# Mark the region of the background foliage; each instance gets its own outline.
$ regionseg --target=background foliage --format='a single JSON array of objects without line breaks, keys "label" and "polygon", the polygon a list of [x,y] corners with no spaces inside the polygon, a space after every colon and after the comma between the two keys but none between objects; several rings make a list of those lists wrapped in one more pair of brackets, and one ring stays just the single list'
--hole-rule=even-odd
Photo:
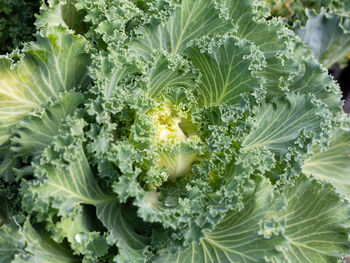
[{"label": "background foliage", "polygon": [[29,41],[34,40],[35,27],[34,24],[35,19],[34,14],[38,13],[41,1],[39,0],[0,0],[0,54],[11,52],[14,48],[18,47],[22,47],[22,43]]}]

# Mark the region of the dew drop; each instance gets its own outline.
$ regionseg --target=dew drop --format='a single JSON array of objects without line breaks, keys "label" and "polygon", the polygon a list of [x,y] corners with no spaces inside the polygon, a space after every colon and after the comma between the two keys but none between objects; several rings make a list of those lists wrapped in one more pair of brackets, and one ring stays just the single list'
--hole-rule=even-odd
[{"label": "dew drop", "polygon": [[176,207],[178,203],[177,204],[177,199],[176,197],[168,196],[165,200],[164,205],[169,208],[171,208]]},{"label": "dew drop", "polygon": [[81,241],[81,236],[78,234],[76,234],[75,237],[76,242],[80,243]]},{"label": "dew drop", "polygon": [[76,234],[74,237],[76,242],[79,243],[84,243],[88,241],[88,236],[85,234]]}]

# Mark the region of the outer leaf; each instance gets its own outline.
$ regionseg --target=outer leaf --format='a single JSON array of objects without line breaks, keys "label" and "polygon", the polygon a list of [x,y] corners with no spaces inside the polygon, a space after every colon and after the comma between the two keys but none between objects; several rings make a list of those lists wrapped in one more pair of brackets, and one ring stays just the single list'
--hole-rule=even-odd
[{"label": "outer leaf", "polygon": [[0,245],[1,243],[0,252],[0,261],[1,263],[5,263],[12,262],[16,254],[23,253],[24,253],[24,249],[23,251],[24,245],[22,241],[21,243],[21,236],[18,230],[18,227],[13,220],[9,224],[5,225],[3,225],[0,229]]},{"label": "outer leaf", "polygon": [[205,232],[204,237],[200,242],[200,244],[192,243],[190,248],[182,252],[163,256],[155,260],[155,262],[174,262],[178,263],[183,262],[189,263],[202,262],[210,262],[214,263],[225,262],[267,262],[267,260],[276,260],[273,262],[282,262],[280,256],[279,247],[285,245],[285,240],[279,233],[280,229],[272,229],[276,231],[273,235],[271,230],[269,238],[265,238],[263,232],[260,232],[262,223],[264,219],[269,219],[272,214],[283,207],[283,202],[279,201],[272,203],[273,193],[272,187],[266,179],[262,179],[253,194],[244,200],[245,208],[240,212],[229,212],[223,220],[218,224],[213,232]]},{"label": "outer leaf", "polygon": [[295,40],[291,32],[286,29],[282,22],[274,20],[267,21],[259,18],[267,15],[266,10],[263,6],[263,1],[259,0],[248,0],[244,1],[226,0],[225,6],[229,11],[229,15],[234,25],[238,27],[237,31],[234,33],[241,39],[245,39],[256,45],[264,55],[266,60],[266,68],[259,74],[266,80],[267,93],[273,95],[277,93],[281,94],[281,88],[289,83],[297,72],[298,68],[295,59],[291,57],[290,50],[293,46]]},{"label": "outer leaf", "polygon": [[[286,37],[288,36],[288,31],[286,31],[282,24],[275,21],[268,22],[260,18],[267,15],[267,9],[263,7],[263,1],[259,0],[236,1],[234,0],[225,0],[229,15],[234,25],[238,26],[236,33],[240,38],[249,40],[260,47],[266,58],[270,58],[279,51],[286,52],[288,45],[292,39],[288,41]],[[279,30],[281,34],[277,34]]]},{"label": "outer leaf", "polygon": [[14,168],[18,168],[21,164],[21,162],[19,158],[15,156],[14,155],[14,154],[6,152],[7,154],[0,164],[0,178],[7,182],[11,183],[15,181]]},{"label": "outer leaf", "polygon": [[[107,83],[105,85],[104,90],[104,94],[107,98],[113,95],[113,93],[115,90],[118,84],[120,84],[121,80],[126,77],[133,74],[137,73],[139,71],[137,67],[133,65],[130,65],[125,63],[121,68],[113,68],[113,69],[102,67],[103,80],[107,79]],[[111,77],[109,77],[109,71],[112,70]]]},{"label": "outer leaf", "polygon": [[286,220],[285,235],[290,243],[290,249],[282,249],[287,262],[299,263],[312,262],[318,262],[322,263],[335,262],[343,256],[350,253],[350,244],[348,236],[348,232],[350,220],[350,210],[349,203],[344,201],[336,194],[332,185],[308,179],[303,176],[297,180],[295,186],[288,187],[284,193],[288,202],[287,208],[282,218]]},{"label": "outer leaf", "polygon": [[[81,146],[71,150],[70,155],[66,156],[67,160],[71,164],[66,167],[56,167],[50,164],[42,165],[37,171],[38,174],[42,173],[46,177],[42,183],[37,185],[33,184],[30,188],[30,191],[39,197],[34,205],[47,204],[50,197],[54,197],[54,204],[60,211],[62,215],[72,212],[75,206],[81,203],[96,205],[97,204],[107,202],[112,199],[115,198],[103,192],[98,185],[88,164]],[[55,152],[47,150],[45,153],[46,156],[55,156]],[[56,160],[47,160],[50,162],[54,162]]]},{"label": "outer leaf", "polygon": [[98,206],[97,213],[98,216],[108,229],[111,230],[112,234],[115,239],[120,239],[122,243],[132,244],[131,248],[139,249],[144,248],[146,239],[138,235],[133,231],[125,220],[122,215],[122,211],[128,209],[123,207],[123,206],[117,202],[110,201],[112,202],[106,202]]},{"label": "outer leaf", "polygon": [[288,151],[288,147],[293,145],[302,130],[307,133],[320,129],[321,116],[319,116],[320,109],[315,105],[310,96],[298,95],[292,94],[287,96],[287,100],[278,100],[272,103],[265,103],[259,108],[258,113],[255,117],[255,123],[250,134],[248,136],[243,142],[244,150],[254,149],[253,148],[266,146],[276,153],[284,154]]},{"label": "outer leaf", "polygon": [[294,29],[296,32],[311,48],[313,53],[320,63],[329,68],[336,62],[341,61],[350,51],[350,22],[349,18],[344,18],[333,12],[327,12],[323,8],[319,14],[312,11],[305,11],[308,18],[307,22],[304,27]]},{"label": "outer leaf", "polygon": [[94,230],[101,230],[98,227],[100,222],[96,218],[95,209],[88,209],[86,206],[81,209],[67,217],[62,218],[58,223],[53,225],[50,233],[54,232],[54,240],[57,242],[62,242],[63,239],[66,238],[70,244],[71,248],[77,253],[84,255],[84,261],[97,261],[101,257],[108,253],[108,249],[110,248],[104,235]]},{"label": "outer leaf", "polygon": [[49,238],[48,234],[42,231],[43,227],[42,226],[38,232],[32,226],[28,219],[20,231],[20,233],[23,239],[26,244],[25,250],[27,255],[23,256],[18,254],[12,262],[15,263],[25,263],[23,262],[37,263],[44,262],[57,263],[68,262],[66,263],[77,262],[81,262],[79,258],[74,256],[71,251],[64,246],[55,242]]},{"label": "outer leaf", "polygon": [[[38,16],[35,25],[39,28],[44,28],[48,26],[50,27],[55,26],[59,26],[59,25],[68,27],[76,32],[76,33],[81,34],[85,32],[88,26],[83,22],[83,17],[84,19],[83,13],[76,10],[75,5],[76,0],[50,0],[43,3],[41,7],[40,14]],[[49,5],[46,5],[46,2],[48,2]]]},{"label": "outer leaf", "polygon": [[[342,103],[340,97],[341,92],[340,91],[339,86],[334,83],[333,77],[327,74],[327,70],[319,64],[315,58],[310,57],[305,61],[301,62],[304,66],[302,71],[299,75],[288,88],[291,91],[302,93],[307,92],[311,93],[327,105],[328,105],[330,109],[338,114],[343,114],[342,107]],[[299,45],[298,49],[304,49],[304,47]],[[308,56],[308,54],[305,55]]]},{"label": "outer leaf", "polygon": [[[117,262],[141,263],[147,261],[143,254],[145,250],[147,238],[143,237],[143,236],[136,233],[135,231],[125,219],[123,216],[123,210],[122,205],[115,201],[113,201],[98,205],[97,210],[97,214],[99,218],[105,226],[111,233],[112,240],[117,243],[119,249],[119,253],[117,257]],[[137,220],[134,218],[135,222]]]},{"label": "outer leaf", "polygon": [[350,131],[343,129],[339,128],[332,139],[328,148],[327,151],[320,151],[320,148],[318,147],[314,149],[314,154],[311,159],[305,162],[303,168],[304,173],[311,176],[311,175],[322,180],[331,181],[347,199],[350,200]]},{"label": "outer leaf", "polygon": [[89,59],[86,53],[86,43],[83,38],[72,36],[69,31],[61,27],[55,27],[49,29],[46,33],[45,37],[37,36],[37,41],[24,49],[24,57],[18,62],[14,64],[10,58],[4,57],[0,57],[0,145],[7,141],[10,135],[11,128],[27,115],[30,110],[37,108],[50,99],[57,99],[60,92],[64,92],[74,88],[80,89],[86,85],[87,77],[87,67]]},{"label": "outer leaf", "polygon": [[246,41],[239,42],[237,38],[231,37],[224,37],[222,38],[217,38],[211,42],[207,43],[198,41],[197,46],[189,49],[189,55],[194,64],[199,70],[201,74],[201,78],[198,89],[200,93],[199,102],[200,106],[208,106],[212,104],[218,105],[225,103],[232,105],[239,105],[242,101],[242,95],[246,94],[250,95],[254,93],[258,93],[257,89],[261,88],[261,81],[256,76],[256,70],[264,64],[263,55],[258,52],[253,45]]},{"label": "outer leaf", "polygon": [[339,88],[334,86],[332,79],[324,73],[328,72],[318,64],[307,49],[297,40],[292,32],[286,28],[282,22],[274,19],[267,21],[263,19],[257,20],[262,16],[267,15],[266,10],[262,7],[263,1],[259,0],[236,1],[232,0],[226,0],[226,6],[232,19],[234,24],[239,27],[235,34],[242,39],[246,39],[253,43],[263,52],[266,62],[266,68],[259,74],[266,82],[264,86],[267,88],[267,95],[274,96],[274,95],[285,96],[287,90],[304,93],[312,91],[316,96],[328,105],[333,111],[338,113],[342,112],[341,107],[342,103],[339,99]]},{"label": "outer leaf", "polygon": [[12,145],[11,149],[20,156],[25,157],[41,153],[52,141],[54,136],[56,136],[60,126],[65,119],[76,110],[77,106],[83,102],[83,98],[82,94],[75,92],[71,92],[62,96],[57,102],[46,105],[40,110],[44,111],[38,117],[37,115],[31,116],[20,123],[15,129],[15,136],[12,140]]},{"label": "outer leaf", "polygon": [[152,23],[149,25],[142,28],[139,32],[144,36],[132,42],[130,47],[135,53],[148,58],[154,49],[161,49],[166,50],[172,53],[176,53],[185,49],[188,42],[204,35],[209,35],[213,36],[225,33],[233,28],[232,25],[219,18],[220,11],[215,8],[214,1],[199,0],[197,1],[183,1],[181,5],[176,8],[173,14],[166,23],[159,25]]},{"label": "outer leaf", "polygon": [[329,68],[333,63],[338,62],[342,63],[347,52],[349,52],[349,22],[350,10],[349,1],[345,0],[321,0],[317,1],[311,0],[295,0],[291,2],[288,0],[265,0],[271,10],[271,16],[283,17],[283,20],[293,27],[290,28],[299,35],[305,43],[309,45],[319,62]]},{"label": "outer leaf", "polygon": [[[30,196],[26,196],[27,201],[26,206],[29,207],[32,205],[31,196],[37,196],[33,210],[44,209],[51,202],[49,198],[54,197],[52,205],[58,208],[62,216],[72,212],[80,203],[95,205],[97,210],[97,215],[104,225],[110,232],[113,241],[117,240],[120,248],[128,253],[132,253],[139,254],[139,258],[143,258],[142,253],[143,250],[137,251],[137,249],[143,248],[145,239],[134,231],[123,218],[121,211],[122,209],[116,195],[112,193],[104,193],[97,183],[89,166],[80,142],[75,145],[69,145],[70,149],[66,148],[61,155],[50,147],[45,153],[47,160],[41,163],[48,162],[46,165],[42,164],[38,170],[37,177],[41,173],[45,174],[45,179],[39,184],[34,184],[29,187],[30,192]],[[55,150],[59,149],[66,142],[60,141],[56,141]]]}]

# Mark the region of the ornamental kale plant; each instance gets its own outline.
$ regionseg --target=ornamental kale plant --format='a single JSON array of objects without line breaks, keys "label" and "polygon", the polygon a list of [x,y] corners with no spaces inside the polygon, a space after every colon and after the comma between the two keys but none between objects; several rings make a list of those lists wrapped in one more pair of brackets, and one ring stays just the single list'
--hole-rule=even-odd
[{"label": "ornamental kale plant", "polygon": [[349,118],[343,113],[339,87],[307,46],[279,18],[270,18],[270,10],[263,0],[65,0],[52,0],[42,4],[36,23],[36,41],[25,44],[22,50],[0,57],[0,236],[0,262],[180,262],[301,262],[336,262],[350,253],[349,231],[350,217],[350,133]]}]

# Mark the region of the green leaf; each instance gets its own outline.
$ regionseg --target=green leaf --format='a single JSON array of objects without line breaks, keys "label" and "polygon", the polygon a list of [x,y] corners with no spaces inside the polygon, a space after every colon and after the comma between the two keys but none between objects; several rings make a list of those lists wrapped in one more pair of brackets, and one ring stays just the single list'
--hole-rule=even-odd
[{"label": "green leaf", "polygon": [[19,232],[19,228],[13,220],[9,224],[1,226],[0,229],[0,245],[1,243],[0,252],[0,262],[3,263],[12,262],[16,254],[24,253],[24,244],[21,240],[21,236]]},{"label": "green leaf", "polygon": [[182,1],[182,4],[177,6],[171,17],[165,23],[158,25],[154,21],[140,29],[140,33],[142,36],[132,41],[129,49],[141,56],[148,58],[154,49],[162,49],[172,53],[177,53],[184,50],[188,42],[204,35],[208,35],[213,36],[226,33],[233,28],[231,24],[220,18],[220,11],[216,9],[214,1],[200,0],[196,1]]},{"label": "green leaf", "polygon": [[[88,204],[96,206],[97,214],[98,217],[111,234],[112,240],[117,242],[121,248],[130,252],[142,255],[143,248],[145,247],[145,238],[135,232],[131,226],[124,219],[125,213],[122,215],[122,208],[116,195],[110,192],[104,192],[97,183],[85,156],[80,140],[71,144],[62,138],[59,140],[55,138],[54,145],[46,149],[40,165],[37,169],[36,176],[43,179],[39,182],[33,183],[28,187],[27,193],[24,197],[28,209],[36,211],[46,210],[49,204],[59,209],[59,215],[68,215],[73,213],[75,209],[79,209],[80,204]],[[63,149],[63,153],[59,151]]]},{"label": "green leaf", "polygon": [[0,164],[0,179],[2,179],[7,182],[12,183],[16,180],[15,179],[14,169],[20,167],[21,163],[20,159],[13,154],[7,152],[7,154]]},{"label": "green leaf", "polygon": [[179,144],[172,148],[165,148],[161,150],[160,155],[160,159],[159,166],[167,170],[168,176],[168,180],[174,180],[185,175],[192,170],[192,163],[197,159],[198,153],[196,148],[185,143],[183,144]]},{"label": "green leaf", "polygon": [[147,84],[148,88],[148,92],[151,97],[156,97],[162,95],[165,89],[172,90],[176,90],[180,87],[185,87],[189,89],[193,87],[195,83],[195,79],[198,77],[192,72],[190,72],[190,68],[187,61],[180,56],[165,53],[161,53],[157,56],[153,65],[150,71],[150,76]]},{"label": "green leaf", "polygon": [[14,129],[14,136],[11,140],[11,150],[15,152],[19,156],[25,157],[32,156],[39,154],[52,142],[54,135],[55,137],[62,123],[69,115],[73,113],[76,109],[83,101],[83,95],[77,92],[70,92],[65,94],[55,102],[45,105],[39,109],[39,115],[32,115],[19,123]]},{"label": "green leaf", "polygon": [[[283,227],[276,224],[274,228],[269,229],[268,233],[261,228],[264,220],[270,221],[274,213],[283,207],[284,203],[282,199],[273,200],[273,189],[267,179],[259,179],[259,182],[254,192],[243,200],[245,208],[240,212],[228,212],[224,219],[220,222],[212,232],[204,232],[204,237],[199,244],[193,242],[190,248],[178,253],[165,255],[158,258],[153,262],[192,262],[190,263],[199,262],[266,262],[273,259],[277,262],[282,262],[280,252],[278,251],[280,247],[286,245],[286,241],[281,234]],[[269,234],[269,237],[264,237],[264,235]]]},{"label": "green leaf", "polygon": [[338,85],[334,82],[333,77],[329,75],[326,69],[319,64],[315,58],[311,56],[307,58],[307,60],[301,62],[303,66],[301,71],[298,77],[294,79],[293,83],[288,86],[289,90],[298,93],[303,93],[306,91],[315,95],[317,99],[321,100],[323,102],[329,107],[331,111],[337,115],[343,112],[342,108],[341,95],[340,97],[341,92]]},{"label": "green leaf", "polygon": [[336,62],[343,62],[346,55],[350,50],[349,47],[350,36],[349,31],[349,13],[350,8],[349,1],[345,0],[322,0],[318,1],[310,0],[296,0],[292,2],[288,0],[265,0],[271,9],[271,16],[281,16],[294,32],[299,35],[304,42],[309,45],[318,61],[329,69]]},{"label": "green leaf", "polygon": [[[125,77],[138,73],[139,69],[134,65],[125,64],[119,68],[115,68],[111,69],[103,67],[102,66],[102,71],[103,79],[107,79],[106,83],[103,89],[103,92],[106,98],[110,97],[114,94],[112,93],[115,92],[116,88]],[[110,73],[111,76],[109,77],[109,71],[112,70],[112,73]]]},{"label": "green leaf", "polygon": [[[117,258],[118,258],[117,262],[141,263],[145,262],[145,258],[144,254],[147,242],[148,242],[147,238],[141,235],[136,233],[132,226],[126,221],[125,216],[125,211],[127,208],[123,207],[118,201],[112,201],[101,204],[97,206],[97,214],[98,218],[102,221],[105,227],[110,231],[112,240],[117,244],[119,251]],[[137,221],[136,218],[133,218],[134,222]]]},{"label": "green leaf", "polygon": [[54,240],[57,242],[62,242],[65,237],[66,237],[71,247],[75,252],[79,254],[84,255],[84,260],[89,261],[89,260],[94,261],[107,254],[110,247],[104,235],[98,232],[98,223],[100,223],[96,218],[96,214],[95,209],[87,209],[86,206],[81,208],[75,213],[63,218],[56,224],[52,226],[51,233],[54,232]]},{"label": "green leaf", "polygon": [[284,207],[284,202],[277,195],[273,198],[271,185],[264,180],[259,185],[255,193],[244,200],[245,208],[240,212],[229,212],[225,218],[219,223],[213,232],[205,232],[204,237],[199,244],[192,243],[191,248],[174,254],[165,255],[155,260],[156,262],[265,262],[269,260],[273,262],[298,262],[333,262],[350,252],[350,243],[347,236],[350,219],[349,204],[341,199],[336,193],[331,185],[312,180],[308,180],[302,175],[296,182],[295,186],[288,186],[283,193],[288,205]]},{"label": "green leaf", "polygon": [[42,28],[56,26],[64,26],[69,28],[73,30],[78,34],[82,34],[86,32],[88,27],[86,23],[83,22],[84,17],[84,13],[80,12],[76,9],[75,4],[76,0],[49,0],[47,6],[45,2],[41,7],[40,14],[41,15],[37,15],[35,24],[38,28]]},{"label": "green leaf", "polygon": [[301,93],[312,92],[321,100],[331,108],[333,112],[337,114],[342,112],[341,107],[342,103],[339,99],[339,87],[336,86],[330,76],[327,75],[327,70],[319,65],[301,41],[295,38],[294,34],[286,28],[282,21],[273,19],[266,21],[260,17],[268,14],[264,12],[265,8],[261,6],[263,1],[256,0],[242,1],[226,0],[226,6],[228,9],[234,25],[239,27],[235,34],[241,39],[246,39],[255,44],[265,56],[266,66],[259,74],[266,82],[265,85],[268,97],[272,97],[276,95],[285,96],[288,90]]},{"label": "green leaf", "polygon": [[320,138],[320,134],[321,128],[319,123],[323,121],[321,115],[322,110],[315,105],[314,99],[310,96],[295,94],[287,95],[286,101],[278,99],[269,103],[264,102],[258,110],[257,114],[254,118],[254,124],[251,132],[245,139],[243,143],[244,149],[245,151],[259,147],[266,146],[273,151],[284,155],[288,150],[288,146],[293,146],[295,142],[300,135],[301,131],[313,134],[315,140]]},{"label": "green leaf", "polygon": [[268,21],[259,18],[261,18],[267,15],[268,10],[263,5],[263,1],[259,0],[249,0],[245,1],[225,0],[225,6],[228,10],[229,16],[232,20],[233,24],[239,28],[234,32],[239,38],[248,40],[257,45],[267,58],[273,57],[278,51],[282,52],[286,52],[291,40],[286,39],[288,32],[283,26],[283,24],[274,20]]},{"label": "green leaf", "polygon": [[346,129],[338,128],[334,135],[331,139],[329,147],[326,151],[320,151],[320,147],[316,147],[313,151],[314,153],[310,160],[306,161],[303,166],[303,172],[308,175],[311,176],[311,175],[321,180],[325,180],[330,182],[337,187],[342,194],[350,201],[350,131]]},{"label": "green leaf", "polygon": [[63,245],[55,242],[50,238],[48,234],[43,231],[44,228],[41,226],[37,231],[30,223],[28,218],[21,230],[19,231],[26,245],[25,250],[27,255],[17,255],[13,261],[10,262],[17,263],[22,263],[27,262],[34,263],[45,262],[60,263],[65,262],[69,263],[74,262],[82,262],[79,258],[73,255],[69,249]]},{"label": "green leaf", "polygon": [[304,27],[295,28],[296,33],[311,47],[313,53],[320,63],[329,68],[336,62],[341,61],[350,51],[350,18],[342,18],[342,17],[333,12],[328,12],[324,9],[320,9],[322,11],[318,14],[312,11],[305,10],[308,19]]},{"label": "green leaf", "polygon": [[[259,53],[255,46],[247,41],[240,41],[234,37],[225,36],[223,37],[218,37],[211,41],[207,39],[203,39],[203,41],[197,41],[196,46],[189,49],[188,53],[193,63],[200,72],[201,76],[200,82],[198,88],[200,94],[199,101],[200,106],[208,106],[214,104],[218,105],[224,103],[232,105],[239,105],[242,101],[242,96],[245,94],[251,95],[256,92],[258,95],[261,88],[262,81],[256,76],[256,71],[260,69],[264,62],[263,55]],[[257,95],[258,99],[262,97]]]},{"label": "green leaf", "polygon": [[294,45],[295,39],[291,31],[288,30],[281,21],[272,19],[267,21],[261,18],[268,15],[266,7],[263,6],[263,1],[259,0],[250,0],[244,1],[226,0],[225,6],[228,10],[232,23],[238,28],[234,34],[241,39],[245,39],[256,45],[260,51],[265,55],[266,67],[262,70],[260,74],[266,82],[264,85],[267,89],[267,93],[271,95],[280,94],[284,93],[281,89],[289,84],[298,71],[298,66],[294,57],[291,56],[291,50]]},{"label": "green leaf", "polygon": [[[46,164],[41,164],[36,171],[36,175],[45,179],[40,183],[32,183],[29,189],[32,196],[37,196],[36,204],[27,204],[30,206],[34,205],[35,210],[39,209],[41,204],[46,204],[50,203],[50,198],[54,197],[53,206],[59,209],[61,215],[65,215],[73,212],[74,208],[81,203],[95,205],[106,202],[115,197],[105,194],[98,185],[88,164],[81,145],[75,147],[68,152],[63,152],[63,160],[55,160],[50,157],[58,154],[53,148],[46,149],[44,153],[44,158],[47,156]],[[45,162],[43,158],[41,162]],[[55,147],[59,147],[57,144]],[[66,165],[67,161],[69,165]]]},{"label": "green leaf", "polygon": [[342,200],[340,196],[335,191],[332,185],[327,183],[322,183],[315,180],[308,179],[303,175],[296,181],[295,186],[290,186],[283,192],[289,204],[281,218],[286,221],[286,226],[284,234],[290,243],[289,249],[283,248],[283,252],[287,262],[299,263],[312,262],[336,262],[342,257],[350,254],[350,243],[348,237],[348,232],[350,221],[350,207],[348,202]]},{"label": "green leaf", "polygon": [[48,28],[44,36],[37,35],[37,41],[25,47],[23,57],[16,63],[9,57],[0,57],[0,145],[6,142],[10,136],[11,128],[26,116],[33,109],[37,108],[50,99],[54,100],[58,98],[60,93],[70,90],[74,88],[81,89],[86,86],[88,80],[87,73],[87,66],[89,63],[89,58],[86,52],[86,42],[82,37],[72,36],[69,31],[61,27]]}]

